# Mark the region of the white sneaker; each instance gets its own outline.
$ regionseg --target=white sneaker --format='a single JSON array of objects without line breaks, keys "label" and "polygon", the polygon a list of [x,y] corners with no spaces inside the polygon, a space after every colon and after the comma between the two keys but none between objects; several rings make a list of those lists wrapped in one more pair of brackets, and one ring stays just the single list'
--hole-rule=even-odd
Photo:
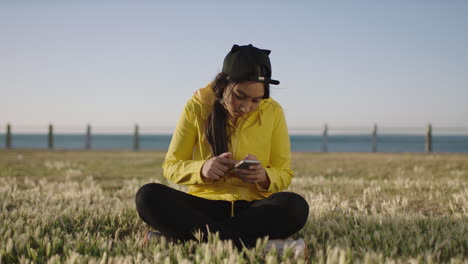
[{"label": "white sneaker", "polygon": [[278,256],[282,256],[285,250],[289,248],[291,249],[294,255],[294,258],[297,259],[301,257],[307,259],[308,255],[308,250],[307,246],[302,238],[295,240],[289,238],[287,239],[276,239],[270,240],[268,241],[265,249],[267,253],[273,250],[273,248],[276,248],[276,252]]},{"label": "white sneaker", "polygon": [[165,237],[162,233],[155,231],[157,232],[148,231],[144,236],[142,244],[143,247],[145,247],[149,245],[150,241],[160,241],[164,239],[167,242],[172,242],[174,241],[170,238]]}]

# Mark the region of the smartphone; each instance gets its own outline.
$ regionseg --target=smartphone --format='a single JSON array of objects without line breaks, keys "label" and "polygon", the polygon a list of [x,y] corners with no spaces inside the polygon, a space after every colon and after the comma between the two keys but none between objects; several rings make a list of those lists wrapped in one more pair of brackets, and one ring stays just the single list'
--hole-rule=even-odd
[{"label": "smartphone", "polygon": [[260,161],[256,160],[240,160],[234,167],[234,169],[249,169],[250,166],[256,165],[260,164]]}]

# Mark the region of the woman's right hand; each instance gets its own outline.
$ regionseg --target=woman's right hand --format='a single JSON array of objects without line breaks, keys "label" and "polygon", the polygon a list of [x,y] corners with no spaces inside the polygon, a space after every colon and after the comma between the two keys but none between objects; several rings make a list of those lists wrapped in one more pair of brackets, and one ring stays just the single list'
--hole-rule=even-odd
[{"label": "woman's right hand", "polygon": [[228,152],[225,152],[218,156],[214,157],[210,159],[205,162],[202,168],[202,176],[205,178],[216,181],[223,177],[233,166],[237,162],[233,160],[232,159],[232,153]]}]

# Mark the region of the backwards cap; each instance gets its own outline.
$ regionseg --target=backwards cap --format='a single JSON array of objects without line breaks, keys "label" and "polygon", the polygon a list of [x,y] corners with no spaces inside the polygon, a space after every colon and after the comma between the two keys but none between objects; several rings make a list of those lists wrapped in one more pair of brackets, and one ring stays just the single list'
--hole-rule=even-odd
[{"label": "backwards cap", "polygon": [[[231,80],[239,82],[242,81],[252,81],[269,83],[277,86],[281,82],[271,79],[271,66],[269,57],[268,55],[272,52],[269,50],[265,50],[257,48],[250,44],[245,46],[233,45],[231,50],[226,56],[224,60],[222,72],[226,73],[230,78]],[[267,76],[259,76],[258,67],[263,65],[267,70]]]}]

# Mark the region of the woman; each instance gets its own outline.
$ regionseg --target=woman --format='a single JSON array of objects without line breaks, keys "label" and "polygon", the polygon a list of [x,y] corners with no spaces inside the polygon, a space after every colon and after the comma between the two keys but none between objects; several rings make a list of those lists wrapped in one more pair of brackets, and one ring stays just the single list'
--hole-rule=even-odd
[{"label": "woman", "polygon": [[[160,184],[150,183],[141,187],[136,196],[136,204],[139,215],[145,222],[160,232],[149,232],[149,237],[163,236],[171,240],[187,240],[194,239],[194,233],[200,232],[206,239],[208,232],[219,232],[220,239],[231,239],[237,247],[254,247],[257,239],[267,236],[271,239],[285,239],[300,230],[306,222],[309,208],[307,202],[300,196],[292,192],[279,192],[289,186],[293,173],[290,168],[290,143],[285,119],[282,107],[269,96],[269,84],[280,84],[271,78],[270,51],[259,49],[251,45],[242,46],[234,45],[225,58],[222,72],[217,75],[214,81],[196,92],[186,105],[174,132],[163,166],[165,177],[177,184],[187,185],[189,189],[187,194]],[[261,163],[243,169],[234,166],[241,159],[257,160]]]}]

